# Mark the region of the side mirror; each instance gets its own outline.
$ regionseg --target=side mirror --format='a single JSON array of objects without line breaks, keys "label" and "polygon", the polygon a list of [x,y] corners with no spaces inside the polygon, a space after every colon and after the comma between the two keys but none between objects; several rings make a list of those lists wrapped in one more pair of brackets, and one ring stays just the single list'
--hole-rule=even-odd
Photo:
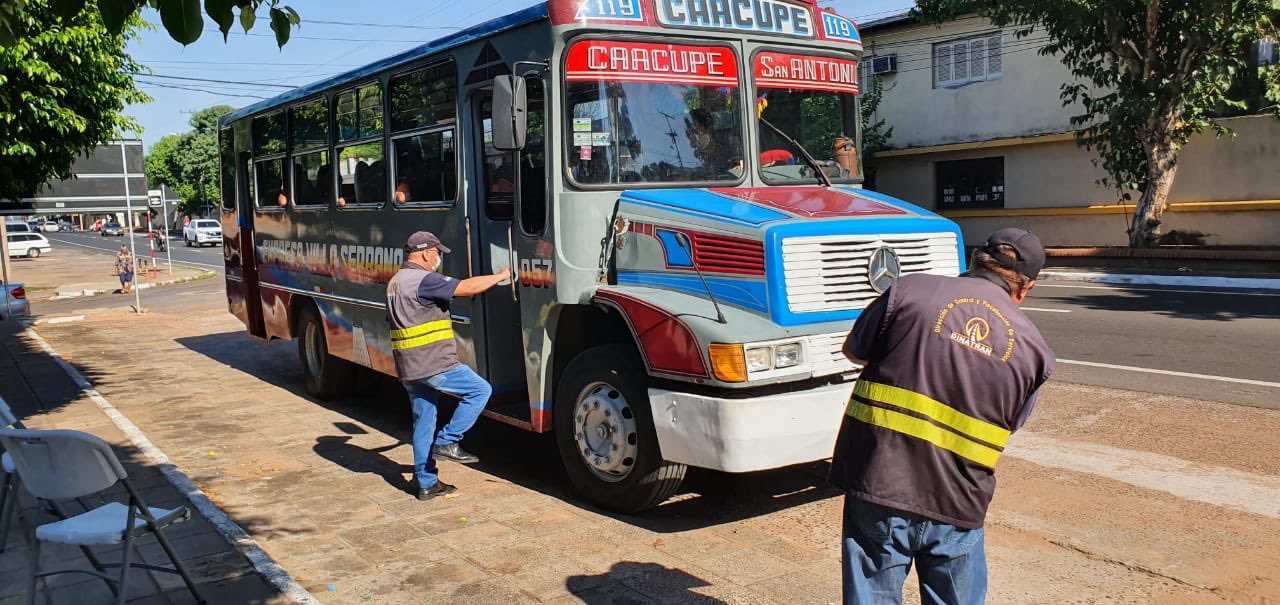
[{"label": "side mirror", "polygon": [[525,146],[527,131],[527,85],[524,78],[513,75],[497,76],[493,81],[492,98],[492,144],[496,149],[505,151],[520,150]]}]

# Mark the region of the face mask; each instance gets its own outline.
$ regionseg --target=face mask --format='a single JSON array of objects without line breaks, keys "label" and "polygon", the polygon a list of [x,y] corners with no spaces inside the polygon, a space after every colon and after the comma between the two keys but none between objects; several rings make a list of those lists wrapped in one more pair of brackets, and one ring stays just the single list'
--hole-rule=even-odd
[{"label": "face mask", "polygon": [[437,254],[437,259],[435,264],[431,271],[435,272],[439,272],[442,266],[443,262],[443,254]]}]

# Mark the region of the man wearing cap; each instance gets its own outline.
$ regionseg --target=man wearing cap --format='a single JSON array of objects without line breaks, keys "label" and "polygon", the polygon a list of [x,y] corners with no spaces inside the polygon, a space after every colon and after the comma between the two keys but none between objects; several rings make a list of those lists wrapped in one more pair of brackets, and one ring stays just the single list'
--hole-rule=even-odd
[{"label": "man wearing cap", "polygon": [[901,601],[902,586],[914,561],[923,603],[983,604],[987,585],[983,524],[995,487],[994,467],[1011,433],[1021,427],[1032,411],[1039,390],[1053,370],[1055,358],[1030,319],[1020,309],[1045,262],[1044,248],[1034,234],[1020,229],[1003,229],[993,234],[973,256],[968,272],[956,277],[913,274],[898,279],[860,315],[844,345],[845,356],[864,367],[850,399],[833,454],[829,480],[845,491],[843,519],[843,592],[845,605]]},{"label": "man wearing cap", "polygon": [[[431,232],[419,231],[410,236],[406,244],[406,261],[388,283],[387,305],[391,328],[391,341],[397,372],[411,399],[414,422],[413,453],[419,501],[452,494],[456,488],[439,480],[435,455],[462,463],[477,463],[477,458],[461,449],[459,443],[466,431],[473,426],[487,403],[492,390],[491,386],[471,369],[458,361],[449,308],[454,297],[479,295],[509,278],[510,270],[505,268],[498,273],[459,280],[438,273],[444,257],[450,250]],[[442,393],[455,396],[461,399],[450,420],[436,433],[437,402]]]}]

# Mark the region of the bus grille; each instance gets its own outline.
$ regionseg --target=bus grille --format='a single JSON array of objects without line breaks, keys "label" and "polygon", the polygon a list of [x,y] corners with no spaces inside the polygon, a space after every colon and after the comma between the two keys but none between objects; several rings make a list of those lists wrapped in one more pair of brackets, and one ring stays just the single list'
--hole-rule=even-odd
[{"label": "bus grille", "polygon": [[815,335],[808,337],[808,353],[812,367],[812,374],[815,378],[853,371],[857,368],[843,355],[843,346],[847,336],[845,332]]},{"label": "bus grille", "polygon": [[921,273],[941,275],[957,275],[960,269],[956,236],[951,233],[918,234],[846,235],[784,238],[782,244],[785,288],[789,310],[794,313],[805,313],[856,310],[863,308],[878,296],[868,280],[868,263],[873,252],[882,247],[890,247],[899,257],[902,275]]}]

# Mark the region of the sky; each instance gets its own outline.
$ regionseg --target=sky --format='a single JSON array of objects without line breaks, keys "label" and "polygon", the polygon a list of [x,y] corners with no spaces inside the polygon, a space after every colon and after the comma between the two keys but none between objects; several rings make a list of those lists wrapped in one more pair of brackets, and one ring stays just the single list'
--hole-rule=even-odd
[{"label": "sky", "polygon": [[[147,149],[163,135],[188,131],[190,113],[219,103],[239,107],[397,53],[461,29],[531,6],[534,0],[428,0],[420,3],[401,0],[282,0],[300,12],[302,22],[284,48],[278,50],[264,10],[247,36],[237,23],[225,44],[215,24],[206,17],[206,30],[198,41],[184,48],[159,27],[159,14],[149,9],[142,16],[158,26],[152,31],[144,31],[128,45],[129,55],[152,70],[153,75],[136,78],[140,86],[154,101],[129,107],[125,113],[135,118],[143,128],[141,137]],[[876,19],[909,9],[914,3],[910,0],[825,0],[821,3],[858,22]]]}]

